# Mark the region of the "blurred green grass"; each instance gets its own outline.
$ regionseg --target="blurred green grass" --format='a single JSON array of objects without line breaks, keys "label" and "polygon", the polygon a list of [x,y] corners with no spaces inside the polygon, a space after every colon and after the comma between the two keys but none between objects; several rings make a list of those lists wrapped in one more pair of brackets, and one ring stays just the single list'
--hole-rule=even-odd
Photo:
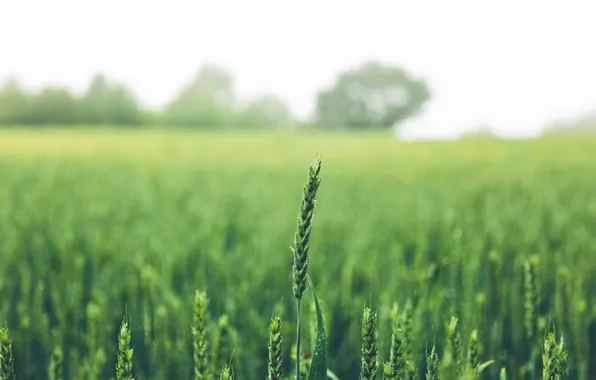
[{"label": "blurred green grass", "polygon": [[104,160],[123,159],[134,161],[157,162],[172,160],[176,163],[250,165],[270,164],[295,165],[310,157],[316,149],[321,149],[327,159],[352,164],[356,162],[367,163],[371,160],[393,163],[407,159],[410,164],[434,164],[438,162],[451,162],[501,163],[518,159],[526,162],[575,163],[587,160],[586,154],[596,142],[596,136],[561,136],[522,140],[487,139],[483,140],[465,140],[450,142],[398,141],[387,131],[356,132],[280,131],[203,131],[155,129],[135,130],[103,128],[87,130],[81,128],[65,129],[46,129],[5,128],[0,130],[0,155],[18,157],[68,157]]}]

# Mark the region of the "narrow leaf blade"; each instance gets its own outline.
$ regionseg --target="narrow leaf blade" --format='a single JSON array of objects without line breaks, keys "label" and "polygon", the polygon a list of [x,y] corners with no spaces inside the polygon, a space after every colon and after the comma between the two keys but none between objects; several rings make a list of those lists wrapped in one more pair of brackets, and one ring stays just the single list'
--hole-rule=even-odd
[{"label": "narrow leaf blade", "polygon": [[496,360],[489,360],[479,365],[477,371],[479,373],[483,371],[490,365],[496,362],[494,361]]},{"label": "narrow leaf blade", "polygon": [[328,369],[327,372],[328,379],[329,378],[333,380],[340,380],[335,373],[332,372],[332,371]]},{"label": "narrow leaf blade", "polygon": [[317,325],[316,328],[316,340],[310,370],[307,379],[310,380],[328,380],[327,359],[325,330],[324,328],[322,312],[315,291],[312,281],[308,275],[308,282],[311,289],[315,304]]}]

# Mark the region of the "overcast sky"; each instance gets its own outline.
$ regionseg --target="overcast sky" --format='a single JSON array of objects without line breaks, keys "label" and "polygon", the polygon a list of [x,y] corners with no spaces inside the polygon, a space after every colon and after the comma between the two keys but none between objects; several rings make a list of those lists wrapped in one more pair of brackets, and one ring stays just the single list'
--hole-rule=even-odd
[{"label": "overcast sky", "polygon": [[596,1],[505,0],[495,1],[466,0],[438,1],[358,0],[303,0],[294,2],[277,0],[160,1],[120,0],[87,1],[83,0],[0,0],[0,79],[14,73],[29,89],[48,84],[66,85],[79,92],[84,89],[93,73],[100,71],[130,86],[143,104],[160,107],[207,61],[218,64],[234,73],[238,95],[246,96],[272,92],[288,101],[298,116],[307,116],[313,111],[316,91],[331,84],[337,72],[370,59],[400,65],[429,82],[433,96],[422,116],[409,122],[405,133],[413,137],[450,137],[478,124],[491,124],[500,135],[532,135],[552,119],[576,116],[596,108]]}]

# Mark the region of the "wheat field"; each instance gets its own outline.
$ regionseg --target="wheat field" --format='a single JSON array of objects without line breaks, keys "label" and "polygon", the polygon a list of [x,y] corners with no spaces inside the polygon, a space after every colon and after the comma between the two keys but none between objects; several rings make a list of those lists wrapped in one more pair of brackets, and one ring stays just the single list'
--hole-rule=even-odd
[{"label": "wheat field", "polygon": [[[368,333],[378,348],[378,377],[389,358],[396,313],[407,316],[407,355],[412,377],[424,379],[433,342],[440,358],[453,349],[455,317],[462,358],[493,362],[478,377],[497,380],[505,367],[508,379],[541,379],[545,335],[552,325],[564,339],[569,356],[569,379],[596,379],[596,233],[596,137],[557,137],[521,141],[479,140],[444,142],[398,142],[389,133],[207,132],[162,130],[104,130],[51,129],[38,131],[14,129],[0,130],[0,322],[10,333],[17,379],[108,379],[115,378],[122,321],[126,316],[134,353],[131,364],[137,379],[192,379],[195,291],[205,291],[209,299],[205,317],[209,365],[217,372],[228,364],[238,379],[267,378],[270,321],[279,315],[284,373],[292,373],[296,323],[292,276],[294,234],[307,168],[317,151],[322,155],[321,183],[313,219],[308,271],[316,287],[324,317],[329,369],[341,379],[358,379],[363,363],[361,354],[363,317],[376,313],[375,334]],[[309,291],[303,297],[303,354],[311,351],[313,316]]]}]

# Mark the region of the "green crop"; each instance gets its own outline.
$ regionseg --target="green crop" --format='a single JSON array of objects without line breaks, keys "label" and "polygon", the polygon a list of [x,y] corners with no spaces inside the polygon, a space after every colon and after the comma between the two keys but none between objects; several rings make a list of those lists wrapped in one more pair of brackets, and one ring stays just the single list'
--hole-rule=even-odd
[{"label": "green crop", "polygon": [[[401,143],[373,134],[266,135],[113,131],[47,132],[38,134],[0,132],[0,327],[0,379],[92,379],[295,378],[295,363],[301,374],[320,373],[323,362],[331,378],[350,379],[364,378],[417,379],[594,379],[596,309],[591,295],[596,294],[596,236],[591,232],[596,224],[596,161],[593,157],[596,139],[560,140]],[[299,330],[297,301],[310,307],[314,293],[307,289],[312,278],[323,312],[303,306]],[[307,164],[318,147],[324,154],[324,169],[308,172]],[[320,339],[325,341],[326,351],[316,347]],[[553,322],[557,335],[548,331]],[[315,190],[316,206],[312,223]]]}]

